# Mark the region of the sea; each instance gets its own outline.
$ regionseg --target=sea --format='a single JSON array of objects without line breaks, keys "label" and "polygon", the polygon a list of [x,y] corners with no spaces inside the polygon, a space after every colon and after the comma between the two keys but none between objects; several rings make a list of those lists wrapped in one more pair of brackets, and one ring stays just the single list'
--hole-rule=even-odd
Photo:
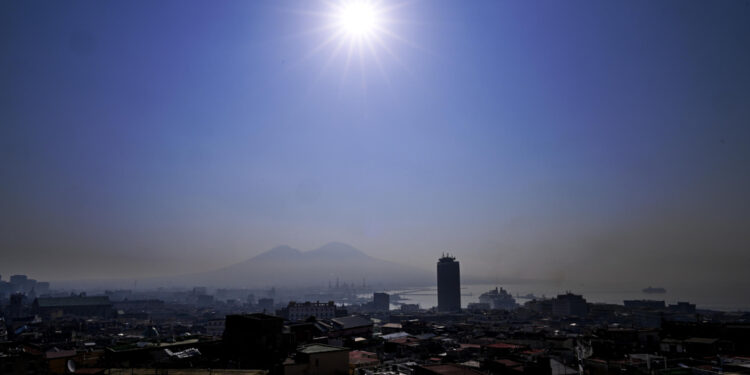
[{"label": "sea", "polygon": [[[634,287],[610,285],[575,283],[566,284],[558,283],[553,284],[537,283],[529,284],[475,284],[461,285],[461,305],[466,308],[469,303],[478,302],[481,294],[500,286],[513,295],[517,303],[522,304],[530,300],[529,295],[538,298],[551,298],[564,293],[569,292],[582,295],[588,302],[599,303],[622,304],[624,300],[653,300],[664,301],[668,304],[674,304],[678,302],[689,302],[695,304],[698,309],[725,311],[750,311],[750,295],[739,291],[726,293],[717,293],[711,290],[698,290],[689,288],[665,287],[666,293],[644,293],[643,289],[650,286]],[[419,304],[421,308],[428,309],[437,306],[437,287],[415,287],[390,290],[384,291],[392,295],[398,295],[398,299],[391,297],[392,309],[398,309],[402,303]],[[663,287],[655,285],[652,287]]]}]

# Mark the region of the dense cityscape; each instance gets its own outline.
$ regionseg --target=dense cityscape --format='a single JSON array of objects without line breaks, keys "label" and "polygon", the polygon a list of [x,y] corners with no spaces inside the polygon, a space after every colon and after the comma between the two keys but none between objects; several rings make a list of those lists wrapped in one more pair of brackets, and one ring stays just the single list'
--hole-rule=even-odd
[{"label": "dense cityscape", "polygon": [[[0,374],[351,374],[374,375],[467,374],[711,374],[750,373],[750,313],[703,310],[688,302],[669,304],[657,299],[627,300],[620,304],[589,303],[584,296],[568,292],[549,298],[533,297],[521,305],[506,289],[495,287],[462,309],[459,260],[445,253],[437,262],[437,306],[424,310],[418,304],[399,302],[401,296],[372,290],[366,284],[356,285],[332,281],[328,287],[319,290],[247,289],[208,289],[202,286],[184,290],[107,290],[99,294],[55,290],[51,284],[15,274],[0,284]],[[661,288],[648,288],[643,292],[658,296]]]},{"label": "dense cityscape", "polygon": [[750,373],[750,0],[0,0],[0,375],[701,375]]}]

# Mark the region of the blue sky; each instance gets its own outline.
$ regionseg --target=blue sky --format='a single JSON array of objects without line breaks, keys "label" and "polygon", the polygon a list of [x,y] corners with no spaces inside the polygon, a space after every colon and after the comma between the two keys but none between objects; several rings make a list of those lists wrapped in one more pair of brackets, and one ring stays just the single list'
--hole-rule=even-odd
[{"label": "blue sky", "polygon": [[124,277],[199,271],[237,262],[282,243],[309,250],[329,241],[347,242],[374,256],[430,268],[441,251],[456,253],[468,273],[502,277],[605,279],[612,276],[667,282],[687,278],[750,284],[741,264],[748,264],[750,162],[750,1],[636,1],[620,2],[430,1],[382,2],[389,10],[382,44],[350,59],[332,43],[321,47],[332,31],[320,30],[330,9],[325,3],[273,1],[48,2],[6,1],[0,4],[0,219],[1,275],[26,272],[39,278]]}]

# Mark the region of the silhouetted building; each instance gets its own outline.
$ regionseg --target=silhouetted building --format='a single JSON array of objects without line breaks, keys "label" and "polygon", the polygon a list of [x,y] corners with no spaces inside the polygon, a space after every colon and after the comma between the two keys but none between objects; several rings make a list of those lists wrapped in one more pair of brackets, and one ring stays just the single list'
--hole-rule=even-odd
[{"label": "silhouetted building", "polygon": [[585,317],[588,312],[588,305],[586,300],[580,295],[573,294],[568,292],[568,293],[559,295],[553,300],[552,309],[552,314],[558,316],[572,316]]},{"label": "silhouetted building", "polygon": [[438,311],[445,312],[455,312],[460,311],[461,307],[460,296],[460,279],[459,262],[453,257],[449,255],[445,255],[439,259],[437,266],[438,302]]},{"label": "silhouetted building", "polygon": [[385,293],[374,293],[373,302],[373,306],[376,311],[388,311],[390,307],[390,298],[389,294]]},{"label": "silhouetted building", "polygon": [[205,324],[206,334],[210,336],[219,337],[223,336],[226,320],[224,319],[210,319]]},{"label": "silhouetted building", "polygon": [[12,319],[22,316],[25,295],[21,293],[15,293],[10,296],[10,302],[8,310],[8,316]]},{"label": "silhouetted building", "polygon": [[281,364],[285,355],[283,348],[283,318],[262,314],[248,314],[246,315],[230,315],[226,317],[223,339],[225,346],[225,355],[240,368],[257,368],[270,369]]},{"label": "silhouetted building", "polygon": [[623,303],[626,308],[633,309],[642,309],[663,310],[666,308],[665,302],[663,300],[659,301],[655,300],[624,300]]},{"label": "silhouetted building", "polygon": [[673,312],[680,313],[684,313],[691,314],[696,312],[696,305],[688,302],[677,302],[677,304],[673,305],[669,305],[669,310]]},{"label": "silhouetted building", "polygon": [[528,301],[523,305],[530,310],[543,314],[548,315],[552,314],[553,306],[553,299],[533,299],[535,300]]},{"label": "silhouetted building", "polygon": [[285,364],[284,370],[284,374],[289,375],[345,375],[349,373],[349,348],[321,344],[309,344],[298,347],[294,362]]}]

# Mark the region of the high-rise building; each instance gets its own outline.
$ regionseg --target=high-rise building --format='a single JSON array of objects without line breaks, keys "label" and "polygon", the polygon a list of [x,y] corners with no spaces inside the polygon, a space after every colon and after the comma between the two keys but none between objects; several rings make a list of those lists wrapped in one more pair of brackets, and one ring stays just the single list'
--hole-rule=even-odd
[{"label": "high-rise building", "polygon": [[460,296],[460,278],[459,263],[452,255],[446,254],[439,259],[437,266],[438,300],[438,311],[445,312],[455,312],[460,311],[461,307]]},{"label": "high-rise building", "polygon": [[385,293],[379,293],[375,292],[373,299],[373,304],[374,310],[379,311],[389,311],[390,305],[390,298],[389,294]]}]

